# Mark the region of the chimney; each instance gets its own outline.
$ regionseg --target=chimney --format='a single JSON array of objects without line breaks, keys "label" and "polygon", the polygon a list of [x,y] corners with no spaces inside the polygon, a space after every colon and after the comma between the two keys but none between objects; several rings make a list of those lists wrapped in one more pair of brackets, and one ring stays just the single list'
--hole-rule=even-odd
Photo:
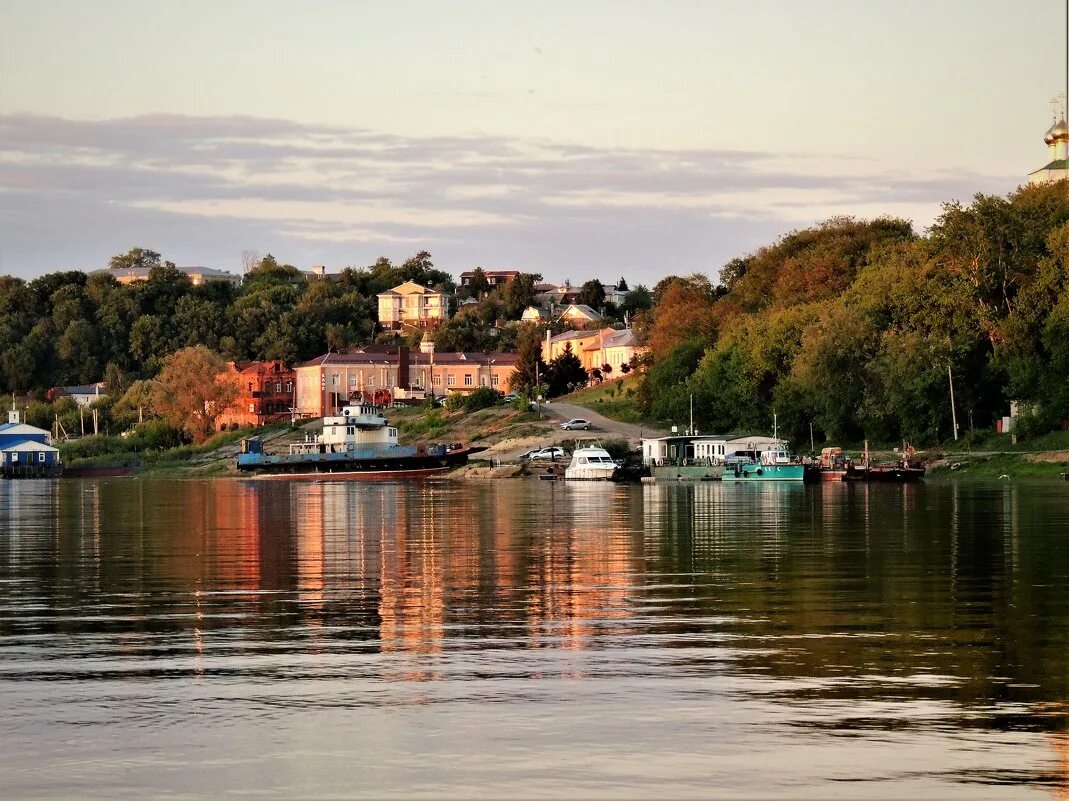
[{"label": "chimney", "polygon": [[410,387],[409,378],[410,355],[408,347],[402,346],[398,352],[398,369],[397,386],[406,390]]}]

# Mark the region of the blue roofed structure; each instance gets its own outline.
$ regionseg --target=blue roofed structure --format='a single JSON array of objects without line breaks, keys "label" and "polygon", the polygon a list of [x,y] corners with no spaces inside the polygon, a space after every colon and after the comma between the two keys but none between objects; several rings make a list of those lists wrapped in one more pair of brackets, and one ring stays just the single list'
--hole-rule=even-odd
[{"label": "blue roofed structure", "polygon": [[48,431],[21,422],[19,412],[13,409],[8,416],[8,422],[0,426],[0,475],[6,478],[53,477],[61,474],[62,466],[58,449],[53,446],[51,436]]}]

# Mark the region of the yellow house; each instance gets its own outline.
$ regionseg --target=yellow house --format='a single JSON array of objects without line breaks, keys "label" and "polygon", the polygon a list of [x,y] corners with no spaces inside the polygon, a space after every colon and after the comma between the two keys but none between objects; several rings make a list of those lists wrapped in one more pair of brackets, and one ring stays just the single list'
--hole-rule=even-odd
[{"label": "yellow house", "polygon": [[414,282],[408,281],[385,292],[378,294],[378,320],[385,328],[399,329],[406,325],[426,328],[435,327],[445,320],[449,314],[445,293],[435,291]]}]

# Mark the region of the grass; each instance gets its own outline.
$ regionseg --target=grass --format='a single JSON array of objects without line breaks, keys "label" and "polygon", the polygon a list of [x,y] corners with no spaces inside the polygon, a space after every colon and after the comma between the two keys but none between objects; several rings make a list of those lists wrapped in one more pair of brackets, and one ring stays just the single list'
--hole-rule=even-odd
[{"label": "grass", "polygon": [[950,463],[960,465],[955,469],[939,468],[928,471],[931,477],[961,479],[997,479],[1005,474],[1011,479],[1059,479],[1061,473],[1069,473],[1069,460],[1055,461],[1037,461],[1030,459],[1027,455],[1007,454],[1000,454],[992,456],[963,457],[959,460],[950,457]]},{"label": "grass", "polygon": [[[199,461],[209,464],[224,457],[211,458],[213,452],[236,443],[253,434],[261,436],[287,430],[290,424],[280,423],[258,428],[250,427],[219,433],[202,443],[185,445],[164,449],[148,449],[140,450],[123,446],[127,444],[121,437],[106,437],[94,435],[67,443],[60,443],[61,458],[67,467],[134,467],[141,471],[159,471],[188,472],[191,467],[197,467],[198,457],[208,457]],[[90,456],[76,457],[70,454],[87,451],[106,450]],[[98,441],[89,442],[91,438]]]},{"label": "grass", "polygon": [[636,374],[617,379],[613,379],[578,390],[559,399],[589,409],[615,421],[648,426],[655,429],[658,423],[644,414],[637,401],[637,390],[639,378]]}]

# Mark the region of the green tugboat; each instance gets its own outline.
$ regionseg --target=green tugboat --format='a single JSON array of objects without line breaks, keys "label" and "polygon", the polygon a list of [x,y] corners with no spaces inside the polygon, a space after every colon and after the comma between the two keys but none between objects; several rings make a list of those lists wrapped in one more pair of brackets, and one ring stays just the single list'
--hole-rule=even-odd
[{"label": "green tugboat", "polygon": [[791,454],[785,442],[780,442],[770,446],[763,450],[739,450],[727,458],[723,474],[723,481],[733,481],[820,482],[819,469],[815,466],[802,463],[798,458]]}]

